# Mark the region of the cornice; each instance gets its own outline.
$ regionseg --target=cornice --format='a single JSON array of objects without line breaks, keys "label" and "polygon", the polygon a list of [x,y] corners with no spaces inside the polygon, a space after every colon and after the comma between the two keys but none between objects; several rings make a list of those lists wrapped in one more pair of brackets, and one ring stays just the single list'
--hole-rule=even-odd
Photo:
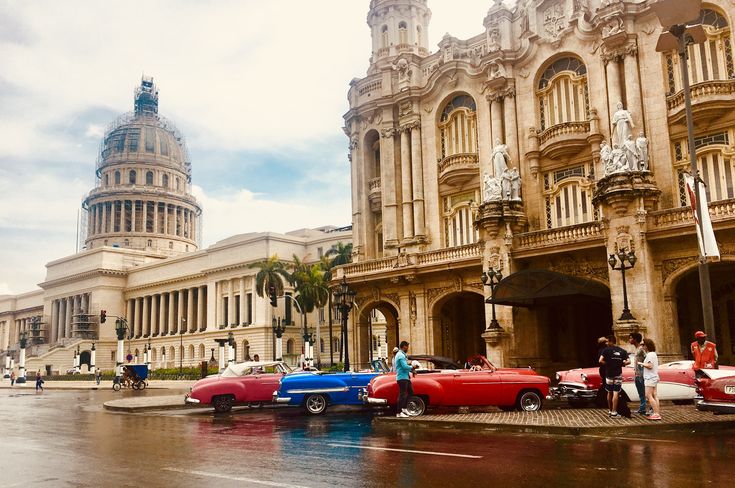
[{"label": "cornice", "polygon": [[0,317],[6,316],[23,314],[28,313],[43,312],[43,305],[39,305],[41,306],[27,307],[22,309],[16,310],[9,310],[0,312]]},{"label": "cornice", "polygon": [[71,282],[94,277],[101,276],[126,277],[128,273],[128,271],[101,268],[71,275],[58,279],[46,281],[38,284],[38,286],[45,290]]}]

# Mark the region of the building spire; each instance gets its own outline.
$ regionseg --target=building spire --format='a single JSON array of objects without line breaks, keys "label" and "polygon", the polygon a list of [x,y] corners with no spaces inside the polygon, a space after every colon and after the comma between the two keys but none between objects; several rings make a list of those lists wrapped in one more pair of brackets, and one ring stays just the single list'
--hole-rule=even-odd
[{"label": "building spire", "polygon": [[145,74],[142,78],[140,86],[136,88],[135,93],[134,106],[136,115],[154,115],[158,113],[158,90],[151,77],[146,77]]}]

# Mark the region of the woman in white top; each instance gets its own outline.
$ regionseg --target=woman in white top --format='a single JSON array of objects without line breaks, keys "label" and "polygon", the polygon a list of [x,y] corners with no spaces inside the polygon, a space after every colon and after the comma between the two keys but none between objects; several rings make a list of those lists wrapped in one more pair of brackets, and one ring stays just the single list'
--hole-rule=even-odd
[{"label": "woman in white top", "polygon": [[645,417],[650,420],[661,420],[659,400],[657,394],[657,385],[659,381],[658,368],[658,360],[655,344],[652,340],[647,338],[643,342],[643,347],[646,354],[643,364],[643,376],[645,389],[646,399],[648,403],[653,409],[653,414]]}]

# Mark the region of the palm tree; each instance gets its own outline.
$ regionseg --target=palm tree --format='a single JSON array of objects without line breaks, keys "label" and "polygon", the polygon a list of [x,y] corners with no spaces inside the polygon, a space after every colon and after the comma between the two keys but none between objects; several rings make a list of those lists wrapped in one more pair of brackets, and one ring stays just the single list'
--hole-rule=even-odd
[{"label": "palm tree", "polygon": [[[328,285],[332,278],[332,270],[334,267],[350,263],[352,260],[353,243],[344,244],[339,241],[327,251],[322,259],[322,266],[325,271],[325,281]],[[328,300],[329,312],[329,318],[330,360],[330,364],[334,366],[333,355],[332,318],[332,294],[330,291]],[[344,344],[344,331],[341,331],[340,344],[340,362],[342,359],[343,350]]]},{"label": "palm tree", "polygon": [[338,243],[334,245],[324,254],[328,257],[332,257],[331,263],[331,267],[339,266],[350,263],[352,260],[353,243],[343,244],[342,242],[338,242]]},{"label": "palm tree", "polygon": [[249,267],[258,269],[255,280],[256,282],[256,292],[258,296],[263,297],[269,293],[271,287],[275,288],[276,295],[283,295],[284,289],[284,280],[290,281],[290,276],[283,262],[279,260],[277,255],[274,255],[260,262],[252,263]]}]

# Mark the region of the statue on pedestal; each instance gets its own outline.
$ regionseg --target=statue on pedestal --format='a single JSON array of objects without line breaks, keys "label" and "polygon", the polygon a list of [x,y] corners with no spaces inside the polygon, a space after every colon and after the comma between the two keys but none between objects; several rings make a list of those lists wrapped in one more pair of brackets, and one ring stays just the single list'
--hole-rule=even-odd
[{"label": "statue on pedestal", "polygon": [[492,177],[486,172],[483,179],[483,202],[496,201],[501,200],[501,188],[500,179]]},{"label": "statue on pedestal", "polygon": [[512,175],[510,170],[506,167],[501,177],[502,200],[506,201],[510,200],[511,194],[511,189]]},{"label": "statue on pedestal", "polygon": [[492,175],[497,178],[501,178],[503,173],[507,168],[510,161],[510,157],[505,144],[502,144],[499,138],[496,137],[495,144],[492,155],[493,165],[494,174]]},{"label": "statue on pedestal", "polygon": [[648,141],[644,135],[644,131],[640,131],[638,138],[636,140],[636,146],[638,151],[639,159],[639,170],[644,171],[649,171],[649,164]]},{"label": "statue on pedestal", "polygon": [[617,109],[612,118],[613,133],[612,140],[613,145],[617,145],[622,147],[625,142],[632,133],[634,126],[632,116],[630,112],[623,108],[622,102],[617,102]]},{"label": "statue on pedestal", "polygon": [[633,136],[629,134],[626,140],[623,145],[622,149],[624,153],[625,160],[625,164],[623,166],[624,170],[631,171],[638,171],[639,154],[636,146],[636,142],[633,140]]},{"label": "statue on pedestal", "polygon": [[520,175],[517,168],[514,168],[510,170],[511,176],[511,190],[510,201],[521,201],[520,193],[521,189],[521,180]]}]

